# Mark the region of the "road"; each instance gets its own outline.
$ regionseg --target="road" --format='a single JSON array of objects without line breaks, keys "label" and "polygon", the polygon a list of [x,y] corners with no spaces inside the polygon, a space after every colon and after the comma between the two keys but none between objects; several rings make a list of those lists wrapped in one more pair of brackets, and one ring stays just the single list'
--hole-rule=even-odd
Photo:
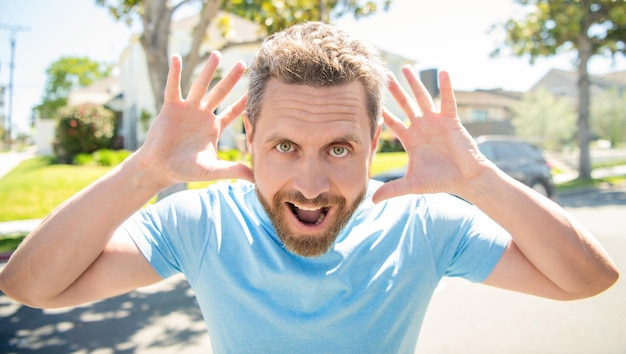
[{"label": "road", "polygon": [[[592,299],[570,302],[558,302],[513,293],[454,279],[445,279],[443,289],[436,294],[428,311],[418,346],[418,353],[541,353],[626,353],[626,285],[623,280],[606,292]],[[141,289],[119,297],[79,307],[56,310],[38,310],[19,305],[0,295],[0,353],[137,353],[146,354],[169,353],[210,353],[208,336],[191,291],[182,277],[175,277],[156,286]],[[626,267],[626,186],[593,193],[587,193],[559,198],[559,202],[580,222],[594,232],[624,272]]]},{"label": "road", "polygon": [[[593,353],[626,353],[626,283],[622,280],[606,292],[590,299],[571,302],[558,302],[468,283],[458,279],[446,279],[444,290],[435,295],[428,310],[418,346],[418,353],[450,354],[455,353],[505,353],[509,354],[546,353],[588,354]],[[626,269],[626,186],[597,193],[590,193],[562,197],[558,200],[574,217],[595,234],[616,262],[623,275]]]}]

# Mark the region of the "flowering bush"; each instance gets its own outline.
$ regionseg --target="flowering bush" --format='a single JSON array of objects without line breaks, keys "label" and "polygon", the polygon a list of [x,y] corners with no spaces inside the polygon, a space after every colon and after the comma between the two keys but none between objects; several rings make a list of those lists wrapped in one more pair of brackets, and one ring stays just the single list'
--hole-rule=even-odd
[{"label": "flowering bush", "polygon": [[85,104],[77,107],[67,107],[61,110],[58,118],[56,130],[56,137],[53,145],[56,158],[60,163],[71,163],[76,155],[83,153],[89,154],[100,149],[108,149],[112,147],[116,133],[116,119],[114,113],[100,105]]}]

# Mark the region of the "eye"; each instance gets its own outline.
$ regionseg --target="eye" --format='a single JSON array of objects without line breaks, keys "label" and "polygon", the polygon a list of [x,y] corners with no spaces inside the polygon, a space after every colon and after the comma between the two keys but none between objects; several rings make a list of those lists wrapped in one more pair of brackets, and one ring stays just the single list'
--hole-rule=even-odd
[{"label": "eye", "polygon": [[282,142],[278,144],[277,143],[276,148],[277,150],[284,153],[289,152],[293,150],[292,144],[288,142]]},{"label": "eye", "polygon": [[333,146],[330,151],[331,155],[337,157],[342,157],[348,154],[348,149],[342,146]]}]

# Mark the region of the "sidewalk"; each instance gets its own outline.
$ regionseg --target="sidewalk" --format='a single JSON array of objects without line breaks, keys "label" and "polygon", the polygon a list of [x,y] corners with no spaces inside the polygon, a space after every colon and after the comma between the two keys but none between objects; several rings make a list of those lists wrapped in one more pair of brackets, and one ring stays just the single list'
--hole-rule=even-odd
[{"label": "sidewalk", "polygon": [[0,153],[0,178],[2,178],[16,167],[23,161],[31,158],[36,156],[36,152],[34,147],[28,149],[24,151],[16,151],[4,152]]}]

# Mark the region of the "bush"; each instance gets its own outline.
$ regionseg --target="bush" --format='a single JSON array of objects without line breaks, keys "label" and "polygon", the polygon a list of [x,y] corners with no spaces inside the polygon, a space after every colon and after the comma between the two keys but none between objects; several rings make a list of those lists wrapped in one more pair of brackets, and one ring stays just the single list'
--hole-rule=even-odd
[{"label": "bush", "polygon": [[85,104],[77,107],[67,107],[61,110],[58,118],[56,130],[56,138],[53,145],[56,158],[58,162],[65,163],[71,163],[76,155],[83,153],[90,154],[100,149],[107,149],[111,148],[116,136],[116,119],[112,112],[101,106],[89,104]]},{"label": "bush", "polygon": [[119,164],[129,156],[133,152],[126,150],[120,150],[100,149],[91,154],[87,154],[83,153],[76,155],[73,160],[73,164],[82,166],[91,165],[104,166],[108,167],[111,166],[115,166]]},{"label": "bush", "polygon": [[93,159],[97,165],[102,166],[115,166],[119,164],[131,154],[131,152],[127,150],[118,150],[116,151],[108,149],[102,149],[93,153]]},{"label": "bush", "polygon": [[76,155],[73,159],[72,164],[81,166],[94,165],[95,163],[92,154],[82,153]]},{"label": "bush", "polygon": [[381,138],[380,140],[379,138],[379,152],[404,152],[404,148],[398,139],[396,138],[389,139],[385,138]]}]

